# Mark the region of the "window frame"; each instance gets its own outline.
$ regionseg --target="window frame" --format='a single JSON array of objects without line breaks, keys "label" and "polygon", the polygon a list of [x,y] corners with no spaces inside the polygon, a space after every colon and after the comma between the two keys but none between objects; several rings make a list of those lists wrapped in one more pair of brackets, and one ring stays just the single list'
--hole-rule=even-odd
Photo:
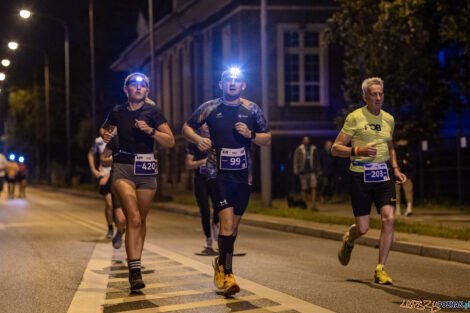
[{"label": "window frame", "polygon": [[[298,24],[277,24],[277,59],[278,91],[278,106],[282,107],[286,106],[295,107],[316,106],[325,107],[329,105],[328,88],[328,73],[327,44],[324,36],[326,28],[326,24],[307,24],[302,27]],[[299,55],[299,102],[286,102],[285,97],[285,65],[284,61],[285,53],[290,53]],[[310,53],[319,55],[319,101],[305,101],[305,88],[307,85],[305,82],[305,75],[304,56]],[[299,32],[299,47],[284,47],[284,31],[294,31]],[[318,32],[318,37],[319,43],[318,47],[304,47],[304,33],[308,31]]]}]

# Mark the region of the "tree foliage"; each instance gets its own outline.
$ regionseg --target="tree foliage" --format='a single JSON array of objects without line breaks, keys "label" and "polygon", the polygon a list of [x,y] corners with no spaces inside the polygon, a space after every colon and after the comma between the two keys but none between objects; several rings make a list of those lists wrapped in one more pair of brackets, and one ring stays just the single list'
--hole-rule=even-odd
[{"label": "tree foliage", "polygon": [[468,97],[469,47],[469,38],[470,0],[439,1],[435,0],[390,0],[386,1],[366,0],[338,0],[339,10],[329,21],[329,39],[339,44],[343,50],[343,60],[345,79],[343,86],[345,99],[350,105],[348,111],[361,102],[362,94],[360,86],[365,77],[379,76],[385,81],[385,108],[399,118],[402,127],[412,136],[423,137],[437,134],[445,111],[449,108],[463,108]]}]

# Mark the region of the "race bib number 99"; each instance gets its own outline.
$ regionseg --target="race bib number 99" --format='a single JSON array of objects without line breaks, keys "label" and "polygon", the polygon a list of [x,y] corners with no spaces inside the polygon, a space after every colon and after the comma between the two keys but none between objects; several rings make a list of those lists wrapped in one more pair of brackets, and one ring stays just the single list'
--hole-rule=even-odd
[{"label": "race bib number 99", "polygon": [[364,164],[364,182],[369,183],[381,182],[390,180],[387,165],[386,163],[372,163],[368,164]]},{"label": "race bib number 99", "polygon": [[220,170],[242,170],[247,168],[247,161],[245,148],[233,149],[226,148],[222,148],[220,155]]},{"label": "race bib number 99", "polygon": [[134,167],[134,175],[153,175],[157,174],[157,164],[155,158],[153,154],[136,154],[135,156]]}]

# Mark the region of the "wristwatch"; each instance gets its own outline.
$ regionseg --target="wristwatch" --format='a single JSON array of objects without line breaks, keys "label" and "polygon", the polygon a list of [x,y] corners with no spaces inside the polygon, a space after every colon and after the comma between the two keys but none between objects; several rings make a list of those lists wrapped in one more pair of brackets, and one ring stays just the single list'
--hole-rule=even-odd
[{"label": "wristwatch", "polygon": [[153,127],[150,134],[150,136],[152,136],[153,137],[156,131]]}]

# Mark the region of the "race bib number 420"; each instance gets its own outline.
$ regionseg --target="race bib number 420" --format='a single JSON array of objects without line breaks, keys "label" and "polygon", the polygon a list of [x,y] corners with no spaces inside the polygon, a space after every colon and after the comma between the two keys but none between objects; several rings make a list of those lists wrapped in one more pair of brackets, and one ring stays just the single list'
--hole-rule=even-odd
[{"label": "race bib number 420", "polygon": [[390,180],[387,165],[386,163],[372,163],[368,164],[364,164],[364,182],[369,183],[381,182]]},{"label": "race bib number 420", "polygon": [[134,175],[153,175],[157,174],[157,164],[155,158],[153,154],[136,154],[135,156],[134,167]]},{"label": "race bib number 420", "polygon": [[233,149],[226,148],[222,148],[220,155],[220,170],[242,170],[247,168],[247,160],[245,148]]}]

